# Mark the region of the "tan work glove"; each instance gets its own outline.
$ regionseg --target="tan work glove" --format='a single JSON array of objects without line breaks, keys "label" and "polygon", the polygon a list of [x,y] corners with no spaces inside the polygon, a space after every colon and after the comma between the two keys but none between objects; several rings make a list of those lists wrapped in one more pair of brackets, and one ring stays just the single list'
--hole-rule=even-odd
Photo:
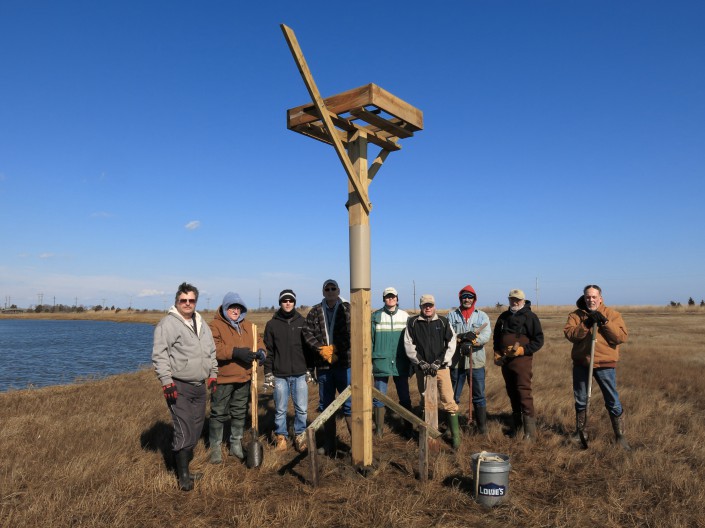
[{"label": "tan work glove", "polygon": [[516,344],[513,346],[507,347],[506,357],[516,357],[523,356],[524,354],[524,349],[521,345]]},{"label": "tan work glove", "polygon": [[324,360],[329,363],[334,363],[333,357],[335,356],[335,360],[337,360],[337,356],[334,355],[335,349],[334,345],[325,345],[320,348],[319,353]]}]

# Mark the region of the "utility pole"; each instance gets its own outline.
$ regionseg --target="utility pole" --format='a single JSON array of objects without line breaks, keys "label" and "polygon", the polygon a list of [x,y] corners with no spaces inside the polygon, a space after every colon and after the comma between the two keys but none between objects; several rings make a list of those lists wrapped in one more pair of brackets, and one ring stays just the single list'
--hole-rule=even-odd
[{"label": "utility pole", "polygon": [[412,280],[413,286],[413,307],[416,307],[416,293],[415,284],[415,280]]},{"label": "utility pole", "polygon": [[259,290],[259,297],[258,310],[261,310],[261,300],[262,302],[261,287]]},{"label": "utility pole", "polygon": [[536,306],[538,309],[539,303],[539,280],[537,276],[536,279],[536,284],[535,288],[536,294]]}]

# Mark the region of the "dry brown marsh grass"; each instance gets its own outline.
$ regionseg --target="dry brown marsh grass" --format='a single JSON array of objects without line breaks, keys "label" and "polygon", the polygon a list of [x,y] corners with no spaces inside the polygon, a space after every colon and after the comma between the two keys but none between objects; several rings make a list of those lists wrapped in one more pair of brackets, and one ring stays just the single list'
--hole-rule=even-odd
[{"label": "dry brown marsh grass", "polygon": [[[205,474],[191,493],[178,492],[174,475],[164,464],[172,428],[158,383],[149,370],[84,384],[0,393],[0,525],[9,527],[122,526],[330,526],[429,526],[692,527],[705,525],[705,422],[705,395],[700,387],[705,371],[705,312],[672,312],[666,308],[652,311],[623,310],[631,333],[618,370],[618,382],[627,418],[627,436],[635,450],[625,454],[614,442],[600,391],[593,392],[591,423],[593,438],[587,451],[567,445],[566,436],[573,428],[574,417],[570,375],[569,344],[561,335],[567,312],[540,313],[548,341],[534,361],[534,392],[539,424],[539,441],[531,446],[503,434],[510,409],[499,370],[490,364],[487,374],[487,392],[490,421],[487,439],[463,434],[463,444],[456,453],[446,448],[432,460],[433,479],[424,485],[416,480],[418,445],[394,433],[399,421],[390,415],[384,438],[373,445],[378,471],[365,478],[355,472],[345,457],[322,460],[322,487],[311,488],[308,458],[291,450],[278,454],[268,446],[262,467],[251,470],[229,456],[221,466],[209,465],[205,444],[199,444],[193,466]],[[511,455],[510,499],[489,511],[471,499],[470,455],[483,449]],[[260,432],[271,430],[274,407],[269,393],[260,399]],[[350,444],[346,428],[339,421],[338,432],[342,444]],[[310,418],[315,417],[316,387],[311,387]],[[467,390],[460,407],[467,408]]]}]

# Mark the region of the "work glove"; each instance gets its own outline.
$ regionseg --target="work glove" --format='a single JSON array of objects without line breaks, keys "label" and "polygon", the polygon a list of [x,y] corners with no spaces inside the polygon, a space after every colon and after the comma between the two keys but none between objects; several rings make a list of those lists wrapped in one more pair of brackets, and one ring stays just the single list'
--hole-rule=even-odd
[{"label": "work glove", "polygon": [[432,376],[436,376],[437,372],[441,368],[442,364],[440,359],[438,359],[431,364],[429,374]]},{"label": "work glove", "polygon": [[308,384],[313,383],[317,383],[317,379],[315,375],[315,370],[313,369],[308,369],[306,373],[306,383]]},{"label": "work glove", "polygon": [[217,378],[215,377],[209,377],[207,381],[207,387],[209,391],[214,395],[217,389]]},{"label": "work glove", "polygon": [[266,351],[263,349],[258,349],[255,355],[258,362],[258,365],[262,365],[266,359]]},{"label": "work glove", "polygon": [[173,383],[162,386],[164,396],[168,404],[172,405],[175,404],[178,396],[176,385]]},{"label": "work glove", "polygon": [[264,376],[263,388],[265,391],[270,390],[274,390],[275,386],[274,375],[271,373],[269,373]]},{"label": "work glove", "polygon": [[475,343],[477,339],[477,334],[474,332],[470,331],[463,333],[459,334],[456,336],[456,340],[461,343],[468,342],[475,344]]},{"label": "work glove", "polygon": [[[319,348],[319,352],[322,358],[328,363],[332,363],[337,360],[337,356],[334,354],[335,350],[335,345],[325,345]],[[335,355],[335,360],[333,358]]]},{"label": "work glove", "polygon": [[601,312],[597,311],[592,311],[594,312],[589,312],[587,317],[584,322],[587,327],[590,328],[596,323],[600,327],[601,327],[608,323],[607,319]]},{"label": "work glove", "polygon": [[421,370],[424,375],[430,375],[431,366],[428,362],[421,360],[418,364],[418,368]]},{"label": "work glove", "polygon": [[499,352],[495,351],[494,354],[494,361],[495,365],[499,366],[503,366],[505,362],[505,359],[503,354]]},{"label": "work glove", "polygon": [[509,358],[523,356],[524,354],[524,348],[521,346],[515,347],[517,346],[509,346],[506,351],[505,358]]},{"label": "work glove", "polygon": [[252,352],[249,348],[243,347],[234,347],[233,349],[232,356],[234,360],[238,360],[247,364],[251,364],[256,358],[256,354]]},{"label": "work glove", "polygon": [[465,342],[461,344],[460,352],[462,356],[469,357],[472,353],[472,347],[471,343],[467,342]]}]

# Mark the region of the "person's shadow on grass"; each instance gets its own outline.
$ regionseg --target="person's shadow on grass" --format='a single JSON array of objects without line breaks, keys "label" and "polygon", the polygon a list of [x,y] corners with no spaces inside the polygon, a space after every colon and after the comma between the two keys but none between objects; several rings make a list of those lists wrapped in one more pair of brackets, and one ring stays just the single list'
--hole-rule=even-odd
[{"label": "person's shadow on grass", "polygon": [[150,426],[147,430],[143,431],[140,437],[140,445],[142,449],[155,452],[160,452],[164,461],[166,468],[171,471],[175,469],[175,464],[171,447],[173,435],[173,425],[162,421],[157,421]]}]

